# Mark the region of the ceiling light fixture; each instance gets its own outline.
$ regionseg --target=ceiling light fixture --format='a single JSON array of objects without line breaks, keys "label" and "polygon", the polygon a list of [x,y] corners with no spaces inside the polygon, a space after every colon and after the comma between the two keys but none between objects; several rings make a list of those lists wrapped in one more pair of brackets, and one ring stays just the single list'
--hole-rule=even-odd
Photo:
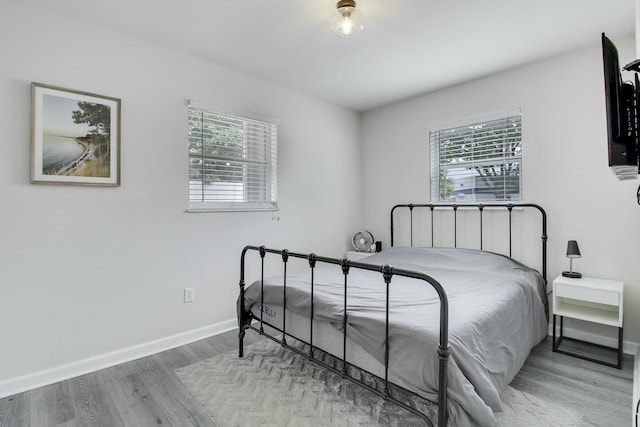
[{"label": "ceiling light fixture", "polygon": [[337,11],[337,15],[332,25],[332,29],[340,38],[349,38],[360,31],[364,28],[363,21],[363,15],[360,10],[356,10],[356,4],[355,0],[339,0],[336,5]]}]

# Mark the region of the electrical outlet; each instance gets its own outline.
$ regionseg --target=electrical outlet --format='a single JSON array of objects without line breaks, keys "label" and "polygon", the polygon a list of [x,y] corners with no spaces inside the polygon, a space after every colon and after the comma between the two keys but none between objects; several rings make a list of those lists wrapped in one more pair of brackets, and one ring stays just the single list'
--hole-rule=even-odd
[{"label": "electrical outlet", "polygon": [[194,296],[194,288],[185,288],[184,291],[184,303],[189,303],[193,302]]}]

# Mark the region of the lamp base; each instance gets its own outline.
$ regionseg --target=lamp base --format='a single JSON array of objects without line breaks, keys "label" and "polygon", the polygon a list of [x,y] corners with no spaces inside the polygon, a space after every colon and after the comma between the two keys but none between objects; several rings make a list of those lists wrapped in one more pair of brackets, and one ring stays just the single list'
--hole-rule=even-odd
[{"label": "lamp base", "polygon": [[563,271],[562,274],[563,277],[576,278],[582,278],[582,274],[578,272],[568,271]]}]

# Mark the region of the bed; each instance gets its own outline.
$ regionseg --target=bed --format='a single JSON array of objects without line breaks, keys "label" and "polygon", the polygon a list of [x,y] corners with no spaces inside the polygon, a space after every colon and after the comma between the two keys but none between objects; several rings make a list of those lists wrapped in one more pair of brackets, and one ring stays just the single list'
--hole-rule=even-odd
[{"label": "bed", "polygon": [[[391,211],[390,248],[359,261],[252,246],[245,247],[241,255],[240,294],[238,299],[239,333],[239,355],[243,356],[243,337],[247,329],[253,329],[322,364],[324,359],[318,355],[324,352],[340,360],[340,365],[326,364],[330,368],[412,412],[420,413],[428,424],[432,424],[431,415],[397,397],[392,391],[397,388],[437,403],[437,425],[474,426],[491,426],[497,424],[494,413],[501,410],[500,394],[518,372],[532,348],[547,336],[548,325],[546,293],[546,214],[540,206],[532,204],[463,205],[459,204],[407,204],[394,206]],[[542,226],[540,272],[512,258],[513,214],[529,209],[539,212]],[[507,212],[508,254],[498,254],[484,248],[486,214],[500,210]],[[475,249],[459,247],[459,215],[470,210],[477,216],[480,237]],[[414,212],[426,210],[430,229],[431,246],[414,245]],[[397,233],[394,223],[396,212],[404,209],[409,210],[408,246],[393,244]],[[250,252],[258,255],[260,264],[259,279],[245,288],[246,258]],[[453,247],[434,247],[434,239],[443,228],[439,221],[453,226]],[[265,259],[276,256],[282,264],[282,274],[265,274]],[[373,386],[360,375],[352,375],[352,366],[380,379],[382,387]],[[293,259],[308,261],[308,268],[287,273],[287,267]],[[294,339],[305,344],[304,350],[287,342]],[[452,219],[440,220],[441,212],[451,213]]]}]

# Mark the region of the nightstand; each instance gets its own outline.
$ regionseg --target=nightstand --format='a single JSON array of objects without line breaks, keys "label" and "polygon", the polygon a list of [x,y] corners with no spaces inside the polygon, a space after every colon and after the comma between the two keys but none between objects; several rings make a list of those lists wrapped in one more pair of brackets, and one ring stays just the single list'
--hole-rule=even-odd
[{"label": "nightstand", "polygon": [[368,252],[352,251],[348,251],[344,254],[346,258],[352,261],[357,261],[375,254],[375,252]]},{"label": "nightstand", "polygon": [[[585,277],[576,279],[564,277],[560,275],[553,282],[553,341],[552,345],[553,351],[578,357],[587,360],[618,368],[621,368],[623,333],[623,282]],[[563,322],[565,317],[616,327],[618,331],[618,348],[602,346],[595,343],[591,345],[610,350],[617,351],[617,363],[613,363],[597,358],[559,348],[564,339],[584,343],[585,341],[563,336]],[[556,341],[556,316],[560,316],[560,325],[559,336]]]}]

